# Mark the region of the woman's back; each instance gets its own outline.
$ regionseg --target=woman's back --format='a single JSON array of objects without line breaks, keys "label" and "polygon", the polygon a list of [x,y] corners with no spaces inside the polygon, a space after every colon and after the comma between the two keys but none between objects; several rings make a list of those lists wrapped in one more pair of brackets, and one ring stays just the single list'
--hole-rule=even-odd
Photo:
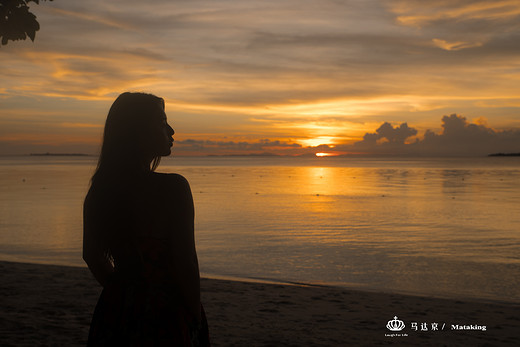
[{"label": "woman's back", "polygon": [[[193,306],[200,306],[200,299],[198,295],[198,267],[194,250],[193,233],[193,204],[187,181],[180,175],[151,173],[134,179],[129,183],[107,185],[102,181],[98,184],[93,184],[85,200],[85,210],[95,230],[102,231],[106,249],[113,259],[115,272],[109,278],[105,287],[104,300],[98,304],[93,321],[89,341],[99,341],[105,339],[117,329],[119,336],[132,336],[129,342],[176,341],[179,345],[190,336],[189,332],[198,319],[193,311]],[[125,317],[125,323],[121,324],[120,319],[114,319],[113,312],[118,312],[117,317]],[[189,244],[193,244],[193,252],[187,251],[191,248]]]},{"label": "woman's back", "polygon": [[166,174],[151,173],[119,181],[100,178],[92,184],[85,200],[84,208],[86,228],[85,234],[92,233],[98,242],[97,248],[112,259],[116,268],[126,266],[128,262],[134,263],[136,259],[142,256],[149,243],[161,243],[161,257],[166,258],[171,257],[180,239],[186,239],[186,235],[193,232],[193,203],[187,182],[182,176],[174,174]]}]

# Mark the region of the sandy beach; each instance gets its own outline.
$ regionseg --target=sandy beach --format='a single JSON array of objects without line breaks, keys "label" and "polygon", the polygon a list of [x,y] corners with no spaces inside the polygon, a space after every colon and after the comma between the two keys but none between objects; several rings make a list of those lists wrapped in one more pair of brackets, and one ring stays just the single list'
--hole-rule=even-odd
[{"label": "sandy beach", "polygon": [[[478,346],[515,346],[520,340],[520,304],[480,302],[358,291],[343,288],[230,281],[204,278],[201,283],[203,300],[209,321],[212,346],[363,346],[386,345]],[[90,274],[87,268],[5,262],[0,262],[1,285],[0,345],[5,346],[80,346],[85,344],[92,312],[101,289]],[[395,316],[406,325],[401,331],[391,331],[385,326]],[[452,329],[456,325],[466,330]]]}]

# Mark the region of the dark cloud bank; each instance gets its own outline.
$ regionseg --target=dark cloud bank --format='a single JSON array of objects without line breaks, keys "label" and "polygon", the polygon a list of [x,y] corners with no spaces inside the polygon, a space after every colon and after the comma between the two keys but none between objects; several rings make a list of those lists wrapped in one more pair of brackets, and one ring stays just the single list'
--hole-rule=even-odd
[{"label": "dark cloud bank", "polygon": [[417,130],[408,126],[406,122],[394,128],[390,123],[385,123],[378,128],[375,133],[366,133],[362,141],[356,143],[351,147],[356,151],[380,154],[395,155],[440,156],[480,156],[498,152],[520,152],[520,130],[511,130],[497,131],[487,126],[469,123],[464,116],[454,114],[442,117],[442,131],[438,134],[430,130],[426,131],[422,139],[417,139],[409,144],[405,142],[408,138],[417,135]]},{"label": "dark cloud bank", "polygon": [[428,129],[421,138],[417,137],[418,131],[406,123],[394,126],[387,122],[383,123],[374,133],[365,133],[363,140],[353,144],[336,146],[322,145],[315,147],[304,147],[298,144],[277,141],[263,140],[256,142],[237,142],[186,140],[177,142],[177,150],[187,153],[211,154],[215,153],[238,154],[267,154],[300,155],[313,154],[317,152],[327,152],[354,156],[483,156],[494,153],[505,152],[503,153],[520,152],[520,130],[509,130],[497,131],[485,125],[469,123],[465,117],[455,114],[442,117],[442,130],[439,134]]}]

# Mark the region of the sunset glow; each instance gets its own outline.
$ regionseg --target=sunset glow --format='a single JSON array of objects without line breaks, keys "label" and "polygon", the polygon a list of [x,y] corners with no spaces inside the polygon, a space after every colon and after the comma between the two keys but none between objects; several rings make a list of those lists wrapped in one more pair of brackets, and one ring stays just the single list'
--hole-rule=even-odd
[{"label": "sunset glow", "polygon": [[[133,0],[121,3],[94,0],[87,6],[80,0],[42,2],[31,7],[42,27],[34,40],[10,42],[0,50],[0,58],[6,68],[0,71],[0,155],[39,152],[71,152],[98,153],[105,117],[114,99],[123,91],[141,91],[153,93],[165,99],[168,118],[176,131],[174,151],[177,155],[238,154],[262,154],[295,155],[321,153],[395,154],[403,152],[444,154],[459,147],[459,155],[475,153],[470,145],[452,143],[441,148],[434,147],[450,141],[431,137],[422,145],[414,145],[428,134],[443,135],[447,125],[455,125],[457,118],[446,124],[444,116],[459,115],[460,125],[451,131],[467,130],[469,140],[480,146],[482,153],[498,150],[520,151],[510,143],[520,142],[520,71],[518,65],[520,54],[515,45],[519,34],[520,3],[506,0],[435,4],[408,0],[389,2],[379,0],[334,2],[309,1],[303,6],[297,1],[240,1],[159,2],[152,5]],[[493,146],[485,137],[491,132],[505,140]]]},{"label": "sunset glow", "polygon": [[319,152],[319,153],[314,154],[318,157],[323,157],[334,156],[338,154],[330,153]]}]

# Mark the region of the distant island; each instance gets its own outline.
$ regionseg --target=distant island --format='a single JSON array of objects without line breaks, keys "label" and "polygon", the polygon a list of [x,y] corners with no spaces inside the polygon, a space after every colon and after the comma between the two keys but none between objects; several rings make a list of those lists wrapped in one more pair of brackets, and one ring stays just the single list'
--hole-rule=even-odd
[{"label": "distant island", "polygon": [[513,157],[520,156],[520,153],[494,153],[487,156],[492,157]]},{"label": "distant island", "polygon": [[47,152],[45,153],[30,153],[30,156],[88,156],[88,154],[80,153],[53,153]]}]

